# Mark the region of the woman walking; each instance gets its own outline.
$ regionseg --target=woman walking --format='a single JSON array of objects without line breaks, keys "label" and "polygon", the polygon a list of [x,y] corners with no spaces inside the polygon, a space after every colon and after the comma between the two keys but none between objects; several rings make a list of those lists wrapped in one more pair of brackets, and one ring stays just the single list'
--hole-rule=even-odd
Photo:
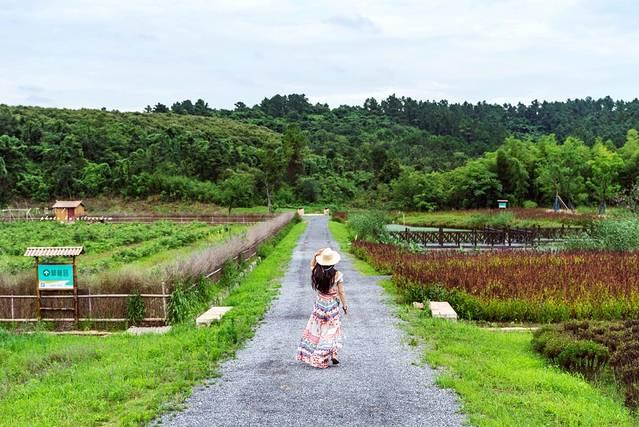
[{"label": "woman walking", "polygon": [[348,314],[348,307],[345,294],[342,273],[335,268],[341,257],[337,252],[329,248],[317,250],[311,262],[311,284],[317,295],[313,310],[304,332],[298,349],[296,359],[318,368],[327,368],[330,360],[336,366],[339,362],[336,355],[342,346],[342,334],[339,309],[341,304],[344,313]]}]

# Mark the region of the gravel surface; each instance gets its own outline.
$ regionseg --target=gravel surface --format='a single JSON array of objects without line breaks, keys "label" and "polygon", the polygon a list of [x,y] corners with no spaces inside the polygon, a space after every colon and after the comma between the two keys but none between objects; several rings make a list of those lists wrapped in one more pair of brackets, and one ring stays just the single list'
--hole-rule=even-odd
[{"label": "gravel surface", "polygon": [[281,291],[252,340],[232,359],[221,366],[221,378],[211,379],[207,385],[195,388],[184,412],[167,414],[160,421],[163,425],[180,426],[237,426],[260,425],[295,426],[333,426],[338,425],[359,426],[386,425],[457,426],[463,423],[454,392],[437,388],[433,383],[436,371],[419,363],[419,351],[404,344],[405,336],[399,327],[390,307],[384,303],[385,296],[381,287],[375,284],[380,278],[363,276],[354,269],[348,257],[344,256],[337,268],[343,272],[350,312],[348,317],[342,316],[345,336],[344,347],[340,355],[340,365],[323,370],[313,368],[294,359],[298,341],[310,315],[314,300],[308,263],[315,250],[322,247],[339,247],[328,232],[326,217],[306,217],[310,225],[299,241],[288,269],[283,279]]}]

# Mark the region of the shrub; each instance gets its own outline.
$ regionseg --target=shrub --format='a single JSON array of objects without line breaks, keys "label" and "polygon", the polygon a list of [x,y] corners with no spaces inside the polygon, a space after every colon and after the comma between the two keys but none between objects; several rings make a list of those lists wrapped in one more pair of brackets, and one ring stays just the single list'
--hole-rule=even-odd
[{"label": "shrub", "polygon": [[634,251],[639,250],[639,221],[632,219],[627,219],[623,220],[605,220],[593,224],[589,231],[572,237],[565,243],[565,247],[569,249],[598,250],[625,251]]},{"label": "shrub", "polygon": [[145,305],[144,300],[138,290],[135,293],[127,297],[127,318],[130,323],[134,325],[139,325],[144,318],[145,312]]},{"label": "shrub", "polygon": [[542,328],[534,333],[532,343],[535,350],[554,362],[564,369],[573,372],[579,372],[590,378],[596,377],[599,372],[607,366],[611,368],[617,382],[624,392],[626,404],[633,409],[639,407],[639,319],[621,322],[572,321]]},{"label": "shrub", "polygon": [[538,205],[535,201],[529,200],[527,200],[523,202],[523,208],[526,209],[534,209],[538,207]]},{"label": "shrub", "polygon": [[381,211],[368,211],[370,212],[355,214],[351,215],[348,222],[352,236],[355,240],[362,240],[377,241],[385,235],[386,231],[385,227],[388,222],[387,214]]}]

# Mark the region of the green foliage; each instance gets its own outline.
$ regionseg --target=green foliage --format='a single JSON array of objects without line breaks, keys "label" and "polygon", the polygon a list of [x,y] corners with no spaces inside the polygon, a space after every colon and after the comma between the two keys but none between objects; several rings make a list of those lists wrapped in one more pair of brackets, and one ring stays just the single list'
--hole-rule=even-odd
[{"label": "green foliage", "polygon": [[231,213],[232,208],[237,207],[248,207],[254,199],[255,183],[254,175],[246,172],[241,172],[229,171],[229,176],[220,183],[220,194],[219,199],[222,204],[228,208],[228,213]]},{"label": "green foliage", "polygon": [[236,260],[228,260],[222,267],[222,274],[218,283],[221,287],[231,287],[235,285],[239,279],[242,267]]},{"label": "green foliage", "polygon": [[139,291],[137,291],[127,297],[127,318],[129,322],[134,325],[139,325],[144,318],[145,314],[145,305],[144,300]]},{"label": "green foliage", "polygon": [[533,333],[533,346],[535,350],[543,354],[562,368],[572,372],[579,372],[589,377],[593,377],[599,374],[606,365],[610,357],[608,348],[598,343],[588,340],[573,339],[568,336],[560,335],[555,334],[553,327],[547,326]]},{"label": "green foliage", "polygon": [[569,249],[624,251],[634,251],[639,250],[639,222],[633,218],[626,220],[606,220],[595,222],[587,232],[577,236],[572,236],[565,242],[564,246]]},{"label": "green foliage", "polygon": [[348,221],[350,232],[354,240],[364,240],[377,241],[384,238],[385,234],[385,226],[389,221],[386,213],[379,211],[366,211],[368,212],[354,214],[350,215]]},{"label": "green foliage", "polygon": [[[513,106],[424,102],[393,95],[379,102],[369,97],[363,107],[312,105],[303,93],[269,97],[251,108],[240,102],[233,111],[211,109],[204,100],[184,100],[167,105],[146,106],[145,113],[125,113],[96,110],[73,110],[0,106],[0,204],[24,198],[43,202],[53,198],[112,195],[135,199],[159,194],[163,200],[195,200],[220,203],[228,207],[263,204],[271,207],[319,202],[422,210],[494,206],[496,198],[508,198],[514,207],[528,200],[549,206],[558,191],[569,204],[606,203],[613,200],[620,189],[630,188],[637,175],[639,111],[637,102],[615,102],[608,98]],[[239,183],[232,180],[228,170],[243,174],[244,192],[237,192]]]}]

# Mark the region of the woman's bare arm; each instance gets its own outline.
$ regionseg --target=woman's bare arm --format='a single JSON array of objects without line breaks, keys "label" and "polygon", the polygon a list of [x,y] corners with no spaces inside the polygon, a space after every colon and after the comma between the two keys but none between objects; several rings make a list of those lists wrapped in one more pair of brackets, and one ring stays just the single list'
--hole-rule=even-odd
[{"label": "woman's bare arm", "polygon": [[345,290],[343,281],[338,282],[338,296],[341,302],[341,304],[345,314],[349,313],[348,312],[348,306],[346,298]]}]

